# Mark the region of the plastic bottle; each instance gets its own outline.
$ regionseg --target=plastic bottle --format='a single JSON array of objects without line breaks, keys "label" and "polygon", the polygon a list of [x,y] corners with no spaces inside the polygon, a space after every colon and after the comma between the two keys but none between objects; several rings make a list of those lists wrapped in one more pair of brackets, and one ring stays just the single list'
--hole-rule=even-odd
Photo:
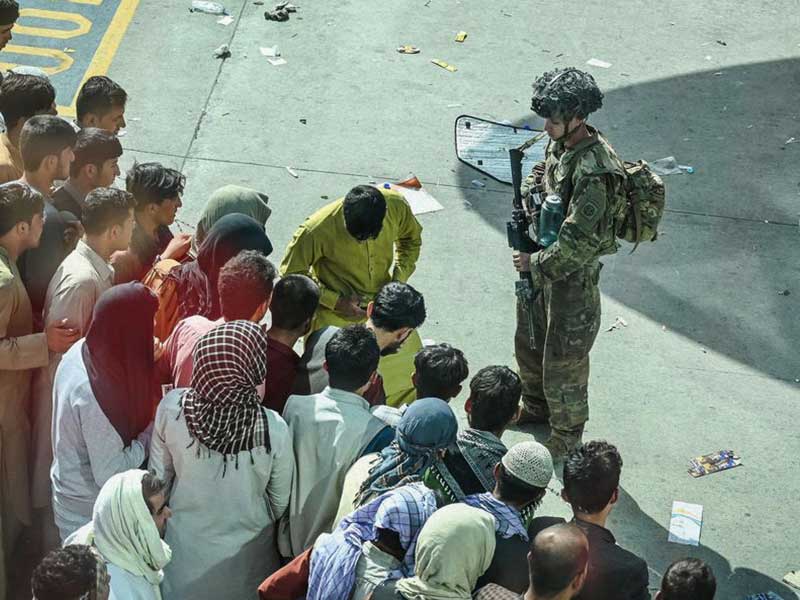
[{"label": "plastic bottle", "polygon": [[224,6],[216,2],[212,2],[204,0],[193,0],[190,11],[195,12],[217,15],[226,15],[227,12]]},{"label": "plastic bottle", "polygon": [[548,195],[543,204],[539,217],[538,238],[538,242],[541,247],[546,248],[556,241],[560,229],[565,217],[563,201],[560,195],[554,194]]}]

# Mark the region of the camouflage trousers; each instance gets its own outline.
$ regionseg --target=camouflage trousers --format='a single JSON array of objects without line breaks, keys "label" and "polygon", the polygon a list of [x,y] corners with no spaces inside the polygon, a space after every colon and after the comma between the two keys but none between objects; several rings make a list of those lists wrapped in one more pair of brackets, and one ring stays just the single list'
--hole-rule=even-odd
[{"label": "camouflage trousers", "polygon": [[517,327],[515,337],[515,351],[522,383],[524,406],[532,412],[540,414],[549,410],[550,425],[553,430],[570,431],[583,425],[589,418],[588,398],[589,354],[599,329],[601,311],[598,285],[601,263],[593,262],[563,280],[554,282],[538,292],[532,306],[534,349],[530,347],[527,311],[523,303],[517,300]]}]

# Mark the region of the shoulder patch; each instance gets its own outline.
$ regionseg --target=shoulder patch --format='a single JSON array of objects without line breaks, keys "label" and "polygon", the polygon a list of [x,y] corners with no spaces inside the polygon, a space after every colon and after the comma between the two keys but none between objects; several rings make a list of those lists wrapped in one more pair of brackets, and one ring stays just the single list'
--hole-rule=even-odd
[{"label": "shoulder patch", "polygon": [[597,217],[600,212],[600,207],[591,199],[584,202],[580,210],[581,216],[588,221],[593,222]]}]

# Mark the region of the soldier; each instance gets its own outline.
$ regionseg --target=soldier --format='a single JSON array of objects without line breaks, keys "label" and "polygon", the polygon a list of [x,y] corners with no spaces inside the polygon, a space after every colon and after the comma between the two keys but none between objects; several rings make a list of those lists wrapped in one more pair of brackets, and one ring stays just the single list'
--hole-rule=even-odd
[{"label": "soldier", "polygon": [[[532,302],[518,301],[515,349],[523,386],[523,412],[519,423],[551,423],[551,436],[545,443],[556,461],[579,445],[588,415],[589,353],[599,329],[600,313],[599,275],[602,267],[598,257],[616,252],[615,224],[625,214],[624,167],[612,148],[598,131],[586,123],[587,116],[602,106],[602,94],[592,76],[571,67],[545,73],[533,83],[532,111],[545,119],[545,129],[550,138],[545,161],[537,165],[522,185],[523,199],[535,232],[540,231],[541,198],[554,194],[561,196],[566,216],[554,242],[544,248],[540,237],[540,249],[532,254],[514,252],[513,263],[518,272],[530,271],[534,293]],[[529,310],[534,340],[529,337]]]}]

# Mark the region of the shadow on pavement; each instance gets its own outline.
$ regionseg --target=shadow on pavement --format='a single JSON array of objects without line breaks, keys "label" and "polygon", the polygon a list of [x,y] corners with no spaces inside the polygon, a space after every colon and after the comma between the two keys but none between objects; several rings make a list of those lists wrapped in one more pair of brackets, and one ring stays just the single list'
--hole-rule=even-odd
[{"label": "shadow on pavement", "polygon": [[[660,579],[667,568],[673,561],[690,556],[702,559],[712,567],[717,581],[717,597],[723,599],[743,598],[751,594],[773,591],[785,600],[797,599],[797,595],[786,585],[760,572],[744,567],[733,567],[727,559],[710,548],[702,545],[702,533],[700,547],[686,546],[667,542],[668,532],[664,525],[654,520],[641,510],[637,502],[621,487],[618,503],[611,515],[610,527],[622,546],[639,556],[646,558],[651,576],[651,587],[660,585]],[[669,517],[665,514],[665,525]]]},{"label": "shadow on pavement", "polygon": [[[696,173],[665,177],[669,211],[662,222],[662,237],[654,244],[642,244],[633,256],[628,256],[626,246],[614,257],[607,257],[601,285],[604,293],[666,327],[769,376],[789,381],[800,377],[800,355],[793,346],[800,337],[800,321],[796,317],[800,292],[800,273],[798,220],[800,205],[800,118],[794,100],[800,96],[800,60],[795,59],[732,67],[639,84],[607,91],[603,109],[590,120],[605,134],[622,158],[653,160],[674,154],[680,164],[693,165]],[[511,187],[487,181],[489,189],[468,194],[473,208],[490,224],[503,231],[510,211]],[[459,183],[466,187],[483,175],[459,162]],[[531,120],[530,112],[511,119],[518,126]],[[795,135],[798,143],[785,143]]]}]

